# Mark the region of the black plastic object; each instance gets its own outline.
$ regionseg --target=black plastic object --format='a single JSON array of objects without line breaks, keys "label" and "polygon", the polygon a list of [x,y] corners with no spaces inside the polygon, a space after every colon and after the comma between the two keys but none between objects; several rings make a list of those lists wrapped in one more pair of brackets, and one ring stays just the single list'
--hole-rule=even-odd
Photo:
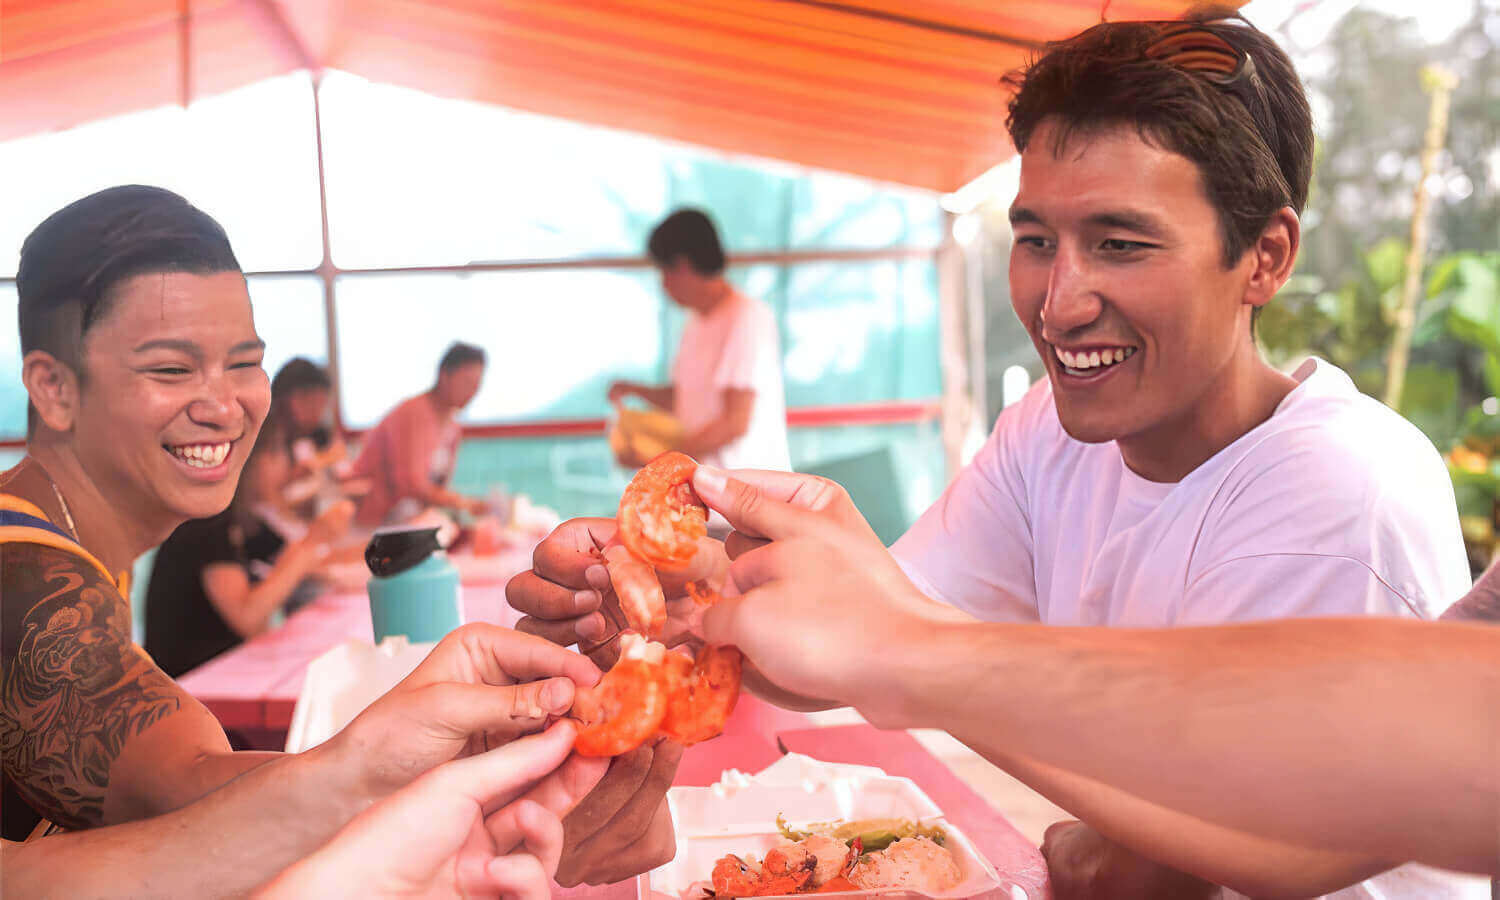
[{"label": "black plastic object", "polygon": [[372,574],[379,577],[390,577],[415,567],[441,548],[438,538],[439,527],[426,527],[407,530],[397,530],[377,532],[372,537],[365,550],[364,558]]}]

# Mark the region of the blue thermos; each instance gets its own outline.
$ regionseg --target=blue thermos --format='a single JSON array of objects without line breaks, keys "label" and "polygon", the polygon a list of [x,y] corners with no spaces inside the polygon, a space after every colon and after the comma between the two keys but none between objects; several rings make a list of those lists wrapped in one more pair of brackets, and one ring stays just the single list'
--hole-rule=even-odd
[{"label": "blue thermos", "polygon": [[384,529],[374,534],[365,550],[365,560],[372,574],[368,587],[374,640],[377,645],[389,636],[405,635],[411,643],[436,642],[463,623],[459,573],[439,543],[436,526],[410,529]]}]

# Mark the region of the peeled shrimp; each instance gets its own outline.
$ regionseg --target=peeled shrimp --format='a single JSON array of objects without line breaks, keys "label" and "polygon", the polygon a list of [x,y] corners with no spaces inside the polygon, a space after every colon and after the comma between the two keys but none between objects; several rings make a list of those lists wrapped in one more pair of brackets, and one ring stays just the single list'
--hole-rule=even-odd
[{"label": "peeled shrimp", "polygon": [[631,552],[626,546],[615,544],[605,548],[602,555],[610,580],[630,629],[651,637],[660,636],[667,619],[666,604],[662,588],[651,566]]},{"label": "peeled shrimp", "polygon": [[622,638],[622,656],[596,686],[577,690],[572,713],[583,722],[573,747],[580,755],[600,757],[618,756],[639,746],[656,733],[667,711],[672,680],[668,669],[663,665],[665,649],[662,645],[648,643],[637,635],[626,633]]},{"label": "peeled shrimp", "polygon": [[572,713],[584,723],[574,747],[585,756],[618,756],[659,735],[687,746],[720,735],[737,700],[740,686],[741,653],[734,647],[717,646],[705,649],[696,661],[629,631],[622,633],[622,657],[596,686],[579,690]]},{"label": "peeled shrimp", "polygon": [[720,645],[704,648],[689,668],[685,657],[675,654],[680,660],[669,699],[667,711],[659,727],[661,734],[681,744],[690,745],[716,736],[721,733],[737,701],[741,683],[742,655],[736,647]]},{"label": "peeled shrimp", "polygon": [[691,457],[676,451],[669,451],[654,458],[636,474],[623,493],[617,514],[620,538],[631,551],[653,567],[679,567],[691,561],[697,549],[697,541],[706,534],[708,511],[691,487],[691,478],[698,465]]},{"label": "peeled shrimp", "polygon": [[[683,744],[693,744],[720,734],[738,698],[743,657],[735,647],[719,646],[703,649],[696,662],[644,637],[659,637],[667,623],[665,596],[653,568],[686,565],[696,553],[698,540],[706,534],[706,509],[689,484],[697,463],[682,453],[668,451],[650,462],[633,478],[623,495],[617,516],[620,543],[607,546],[601,554],[613,588],[630,629],[621,634],[621,661],[593,688],[580,691],[574,709],[585,725],[574,746],[582,755],[613,756],[624,753],[658,734]],[[699,603],[711,603],[719,598],[702,586],[691,583],[688,590]]]}]

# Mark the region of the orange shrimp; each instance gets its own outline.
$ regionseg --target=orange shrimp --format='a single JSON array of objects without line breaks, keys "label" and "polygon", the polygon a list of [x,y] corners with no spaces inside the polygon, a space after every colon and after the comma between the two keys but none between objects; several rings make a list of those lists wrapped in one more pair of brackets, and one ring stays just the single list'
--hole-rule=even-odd
[{"label": "orange shrimp", "polygon": [[697,549],[697,541],[707,533],[707,509],[691,487],[691,478],[698,465],[691,457],[676,451],[669,451],[654,458],[636,474],[623,493],[616,517],[621,539],[633,553],[654,567],[680,567],[691,561]]},{"label": "orange shrimp", "polygon": [[672,680],[669,669],[663,664],[665,649],[662,645],[648,643],[637,635],[626,633],[622,635],[622,654],[620,659],[596,686],[577,690],[572,713],[584,723],[575,740],[574,749],[582,756],[611,757],[628,752],[652,737],[657,731],[668,707],[668,699]]},{"label": "orange shrimp", "polygon": [[602,554],[605,567],[630,629],[654,638],[660,636],[665,626],[667,617],[666,604],[662,588],[652,568],[623,545],[615,544],[605,548]]},{"label": "orange shrimp", "polygon": [[711,877],[715,897],[727,899],[755,896],[755,892],[760,880],[760,873],[750,868],[746,862],[735,854],[729,854],[716,861]]},{"label": "orange shrimp", "polygon": [[761,881],[757,889],[757,896],[766,896],[796,893],[800,892],[812,877],[817,865],[817,858],[799,843],[774,848],[768,851],[762,864]]},{"label": "orange shrimp", "polygon": [[724,645],[706,647],[699,654],[696,661],[688,669],[686,657],[670,653],[682,662],[670,663],[675,670],[666,712],[659,726],[661,734],[683,745],[690,745],[720,735],[737,702],[741,684],[742,654],[736,647]]}]

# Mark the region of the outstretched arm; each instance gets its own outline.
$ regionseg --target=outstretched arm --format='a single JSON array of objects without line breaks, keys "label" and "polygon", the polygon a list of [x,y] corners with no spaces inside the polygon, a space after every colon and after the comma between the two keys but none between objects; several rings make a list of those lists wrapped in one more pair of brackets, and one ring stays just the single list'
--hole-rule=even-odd
[{"label": "outstretched arm", "polygon": [[[473,892],[500,891],[517,859],[505,864],[493,857],[518,852],[521,839],[534,851],[527,820],[551,819],[554,833],[545,865],[556,867],[557,819],[571,809],[602,775],[603,762],[568,756],[572,726],[558,725],[546,736],[525,738],[486,753],[442,766],[360,815],[323,849],[286,872],[269,895],[308,896],[315,887],[323,894],[361,892],[380,896],[463,888]],[[248,831],[237,816],[246,813],[244,793],[266,788],[237,782],[193,805],[158,818],[0,846],[0,894],[19,896],[121,897],[144,896],[243,896],[289,862],[319,846],[315,841],[290,859],[267,866],[245,867],[243,857],[259,854],[261,834]],[[413,815],[425,823],[417,839],[410,839]],[[547,879],[527,876],[530,897]],[[339,785],[323,782],[323,791],[338,791]],[[303,790],[318,790],[318,785],[302,783]],[[388,852],[372,858],[371,848]]]},{"label": "outstretched arm", "polygon": [[[244,893],[321,844],[357,812],[439,763],[539,728],[571,705],[573,685],[597,681],[598,669],[580,656],[511,630],[476,623],[449,634],[411,675],[327,743],[299,755],[230,752],[222,730],[207,710],[162,673],[130,639],[127,605],[114,586],[86,562],[64,551],[27,544],[0,545],[0,589],[6,602],[26,605],[14,644],[9,633],[0,702],[0,748],[7,777],[40,813],[75,829],[175,813],[125,830],[105,829],[72,852],[118,859],[147,842],[188,849],[182,859],[202,858],[204,845],[212,846],[213,866],[173,871],[171,888],[145,893],[200,894]],[[51,837],[37,843],[58,849]]]},{"label": "outstretched arm", "polygon": [[1458,870],[1496,872],[1500,859],[1500,630],[1483,626],[1373,619],[1286,621],[1211,628],[1131,630],[958,623],[942,620],[904,576],[836,485],[799,476],[776,476],[753,488],[701,467],[693,482],[700,495],[740,530],[771,541],[737,557],[729,573],[743,594],[709,608],[704,627],[709,641],[737,644],[759,670],[782,689],[848,702],[883,727],[941,727],[980,747],[1001,748],[1208,823],[1269,840],[1379,860],[1424,862]]},{"label": "outstretched arm", "polygon": [[[1449,868],[1496,873],[1500,858],[1500,629],[1398,620],[1341,619],[1284,621],[1215,628],[1138,631],[1001,626],[936,626],[920,644],[929,663],[900,702],[874,714],[919,720],[997,745],[1218,824],[1283,841],[1399,861],[1411,859]],[[970,680],[983,689],[960,702],[951,685]],[[963,652],[967,667],[950,655]]]},{"label": "outstretched arm", "polygon": [[675,398],[675,386],[671,384],[656,386],[630,381],[615,381],[608,390],[608,399],[611,404],[618,404],[631,396],[639,397],[654,408],[668,412],[673,411]]},{"label": "outstretched arm", "polygon": [[[213,792],[199,807],[198,816],[224,816],[222,832],[229,840],[216,844],[215,889],[248,888],[269,873],[266,864],[284,863],[317,845],[369,801],[350,768],[337,766],[326,753],[297,758],[265,753],[233,753],[214,716],[164,674],[130,638],[128,607],[115,586],[84,560],[68,552],[31,544],[7,544],[0,548],[0,596],[25,607],[0,680],[0,744],[6,776],[36,810],[53,821],[75,830],[145,818],[177,809]],[[110,853],[114,842],[104,839],[101,852]],[[235,882],[240,871],[252,880]]]}]

